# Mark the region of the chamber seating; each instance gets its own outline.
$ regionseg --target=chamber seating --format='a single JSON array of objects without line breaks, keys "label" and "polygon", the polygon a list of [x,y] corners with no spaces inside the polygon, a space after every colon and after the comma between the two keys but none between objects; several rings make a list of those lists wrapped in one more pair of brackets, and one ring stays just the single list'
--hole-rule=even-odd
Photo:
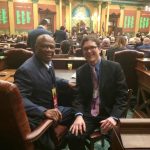
[{"label": "chamber seating", "polygon": [[135,68],[137,63],[137,58],[142,58],[144,57],[144,53],[133,50],[125,50],[121,51],[115,52],[114,57],[114,61],[119,62],[123,70],[125,75],[128,88],[133,90],[131,99],[130,104],[130,108],[132,109],[134,108],[136,104],[137,98],[138,83],[137,76]]},{"label": "chamber seating", "polygon": [[137,82],[137,77],[135,68],[137,63],[136,59],[138,58],[142,58],[144,57],[144,53],[133,50],[125,50],[121,51],[115,52],[114,57],[114,61],[119,62],[125,74],[126,80],[128,87],[128,88],[133,90],[133,94],[136,94],[137,92],[138,87]]},{"label": "chamber seating", "polygon": [[6,68],[15,69],[16,69],[24,62],[33,55],[33,52],[28,50],[22,49],[11,49],[13,50],[8,50],[4,51],[4,56],[6,57],[5,60]]},{"label": "chamber seating", "polygon": [[27,47],[27,43],[25,42],[20,42],[13,45],[15,46],[13,47],[17,48],[21,48],[26,49]]},{"label": "chamber seating", "polygon": [[34,146],[33,142],[35,141],[52,125],[53,121],[51,120],[44,120],[35,130],[31,131],[29,124],[24,108],[22,101],[22,99],[18,89],[14,84],[9,82],[0,80],[0,116],[1,120],[0,127],[0,147],[6,150],[34,150],[35,147]]},{"label": "chamber seating", "polygon": [[142,59],[137,59],[136,74],[137,72],[138,82],[138,87],[137,98],[137,102],[136,106],[134,110],[134,114],[136,118],[137,115],[137,117],[148,118],[150,117],[150,58],[144,58]]}]

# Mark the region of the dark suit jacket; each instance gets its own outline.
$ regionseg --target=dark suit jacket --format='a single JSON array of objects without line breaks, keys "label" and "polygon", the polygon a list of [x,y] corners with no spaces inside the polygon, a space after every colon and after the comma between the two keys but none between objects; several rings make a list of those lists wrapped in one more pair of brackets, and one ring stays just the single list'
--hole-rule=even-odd
[{"label": "dark suit jacket", "polygon": [[61,43],[62,41],[67,39],[67,35],[65,31],[61,30],[57,30],[54,34],[55,35],[53,35],[56,43]]},{"label": "dark suit jacket", "polygon": [[[118,63],[104,60],[102,60],[100,66],[100,77],[99,82],[100,102],[100,116],[105,118],[106,117],[112,116],[118,118],[121,116],[125,109],[127,104],[126,98],[127,96],[127,88],[124,75],[122,70],[119,64]],[[76,99],[73,105],[76,111],[76,112],[80,112],[84,115],[86,115],[90,116],[91,112],[91,103],[93,91],[93,88],[92,79],[90,66],[87,64],[85,64],[78,69],[77,70],[77,94]]]},{"label": "dark suit jacket", "polygon": [[[48,71],[48,70],[44,64],[34,55],[29,59],[18,69],[17,70],[14,77],[15,81],[15,84],[17,84],[23,98],[25,108],[28,116],[32,118],[33,117],[42,117],[43,115],[43,111],[45,111],[47,109],[53,108],[52,93],[51,94],[52,84],[52,78]],[[62,79],[56,78],[56,83],[58,87],[65,86],[69,85],[67,81]]]},{"label": "dark suit jacket", "polygon": [[38,36],[43,34],[47,34],[51,36],[52,36],[52,33],[48,31],[41,26],[37,27],[39,28],[33,30],[28,33],[27,46],[33,49],[34,49],[34,48],[36,41],[36,40]]}]

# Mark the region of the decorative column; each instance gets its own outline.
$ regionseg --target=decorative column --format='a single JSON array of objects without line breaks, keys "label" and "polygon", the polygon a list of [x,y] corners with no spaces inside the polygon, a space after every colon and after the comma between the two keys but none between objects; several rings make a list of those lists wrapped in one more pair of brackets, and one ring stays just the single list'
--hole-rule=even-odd
[{"label": "decorative column", "polygon": [[123,29],[124,16],[124,8],[126,8],[122,5],[120,5],[120,16],[119,23],[119,27]]},{"label": "decorative column", "polygon": [[59,0],[59,26],[62,26],[62,0]]},{"label": "decorative column", "polygon": [[38,4],[37,3],[33,3],[33,15],[34,25],[34,29],[37,28],[38,24]]},{"label": "decorative column", "polygon": [[15,23],[14,20],[15,22],[14,16],[14,12],[13,1],[8,1],[8,5],[9,17],[9,26],[10,34],[14,34],[15,32],[15,25],[14,27]]},{"label": "decorative column", "polygon": [[99,2],[98,9],[98,34],[100,31],[100,26],[101,14],[101,2]]},{"label": "decorative column", "polygon": [[106,36],[108,34],[108,30],[109,20],[109,14],[110,4],[112,3],[108,2],[107,5],[107,12],[106,21],[105,34]]},{"label": "decorative column", "polygon": [[70,14],[69,10],[70,12],[69,7],[69,2],[67,1],[65,2],[66,8],[66,17],[65,22],[66,30],[67,28],[70,32],[69,19],[70,19],[69,16],[69,12]]},{"label": "decorative column", "polygon": [[56,29],[59,29],[60,27],[60,22],[58,21],[60,21],[59,17],[60,19],[59,13],[60,15],[59,10],[59,0],[55,0],[56,6]]},{"label": "decorative column", "polygon": [[97,6],[98,6],[96,2],[94,3],[93,4],[94,8],[92,16],[92,20],[93,24],[92,27],[93,25],[93,31],[96,33],[98,30],[98,11]]},{"label": "decorative column", "polygon": [[69,19],[70,17],[69,22],[69,28],[71,34],[72,32],[72,0],[69,0]]},{"label": "decorative column", "polygon": [[101,12],[101,16],[100,29],[101,29],[100,32],[101,35],[105,35],[105,32],[106,28],[105,30],[106,24],[106,4],[104,1],[101,6],[102,7]]},{"label": "decorative column", "polygon": [[136,16],[135,29],[135,35],[138,31],[140,26],[139,27],[140,21],[141,9],[143,8],[139,7],[138,6]]}]

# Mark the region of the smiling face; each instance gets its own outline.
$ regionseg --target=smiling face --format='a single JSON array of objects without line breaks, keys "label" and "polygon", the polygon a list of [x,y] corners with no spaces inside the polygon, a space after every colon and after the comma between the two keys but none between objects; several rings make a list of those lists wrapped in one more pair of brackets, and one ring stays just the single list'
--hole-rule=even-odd
[{"label": "smiling face", "polygon": [[84,56],[88,62],[89,64],[94,65],[97,63],[100,58],[100,50],[98,46],[95,41],[89,40],[87,41],[85,41],[82,46]]},{"label": "smiling face", "polygon": [[53,38],[51,36],[47,35],[43,34],[45,35],[41,35],[37,38],[35,48],[35,54],[39,59],[45,63],[49,63],[49,62],[52,58],[54,54],[55,50],[55,42]]}]

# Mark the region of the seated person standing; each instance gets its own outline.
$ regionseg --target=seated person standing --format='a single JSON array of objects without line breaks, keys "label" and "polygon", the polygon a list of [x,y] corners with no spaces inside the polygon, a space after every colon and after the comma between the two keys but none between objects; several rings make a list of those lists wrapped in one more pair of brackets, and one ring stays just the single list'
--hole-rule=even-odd
[{"label": "seated person standing", "polygon": [[96,128],[100,128],[104,132],[102,133],[107,133],[111,131],[112,127],[116,125],[118,120],[126,109],[127,105],[127,100],[126,102],[127,94],[127,86],[125,81],[125,77],[119,63],[114,62],[101,59],[100,52],[100,45],[99,40],[93,37],[88,36],[82,39],[81,46],[85,58],[88,62],[76,70],[76,76],[77,94],[73,105],[76,112],[75,116],[76,116],[74,123],[70,126],[70,133],[68,137],[69,146],[70,150],[77,150],[76,146],[78,145],[78,150],[85,150],[85,145],[84,147],[85,140]]},{"label": "seated person standing", "polygon": [[[55,122],[69,126],[70,123],[71,125],[71,120],[73,116],[73,113],[72,108],[68,107],[58,106],[57,99],[56,87],[58,88],[64,86],[71,86],[71,82],[70,84],[67,80],[56,78],[55,75],[53,65],[51,60],[54,54],[55,48],[55,44],[54,40],[51,36],[47,34],[43,34],[38,37],[36,41],[35,48],[35,54],[29,59],[21,66],[17,70],[14,77],[14,81],[15,83],[18,87],[23,98],[23,101],[24,105],[29,121],[31,128],[36,128],[37,125],[45,118],[51,119]],[[51,136],[49,130],[45,132],[45,134],[36,142],[37,146],[44,150],[54,150],[55,146],[52,140],[51,141]]]}]

